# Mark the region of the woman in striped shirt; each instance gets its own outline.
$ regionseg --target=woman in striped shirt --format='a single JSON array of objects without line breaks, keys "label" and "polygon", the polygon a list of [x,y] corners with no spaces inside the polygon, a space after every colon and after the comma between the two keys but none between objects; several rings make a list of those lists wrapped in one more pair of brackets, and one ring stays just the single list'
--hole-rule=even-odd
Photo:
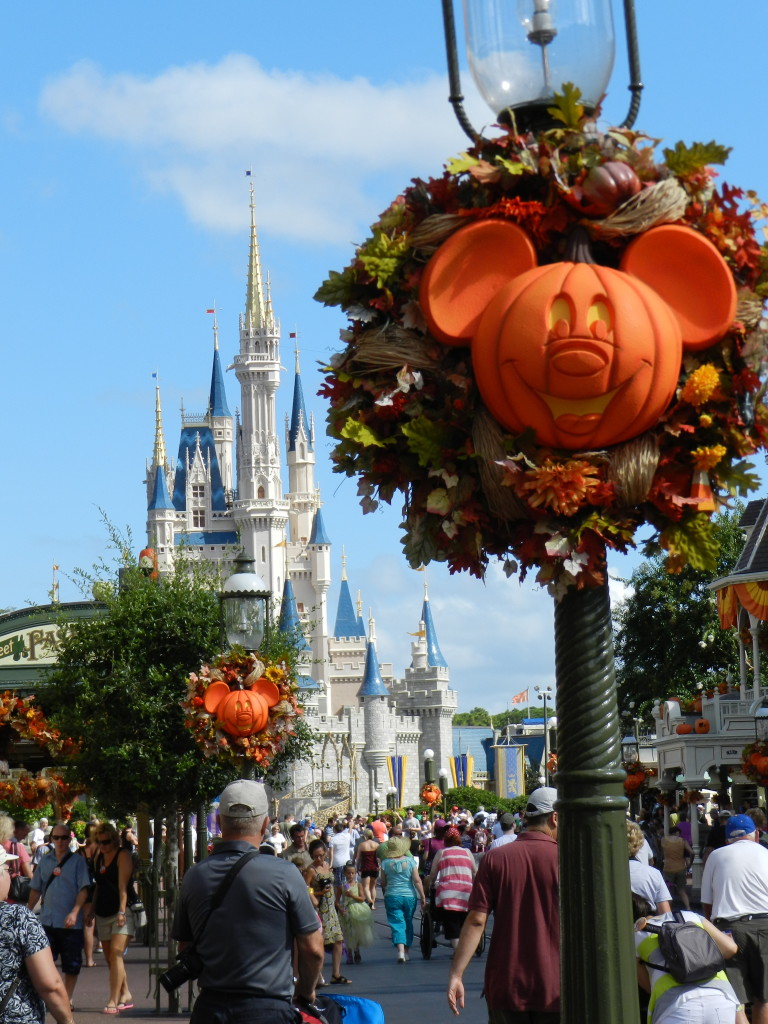
[{"label": "woman in striped shirt", "polygon": [[436,884],[436,891],[435,901],[443,923],[445,937],[450,941],[454,949],[458,944],[461,929],[468,912],[468,903],[476,870],[475,858],[469,850],[463,848],[461,844],[461,835],[458,828],[451,825],[444,834],[445,847],[437,852],[425,884],[427,890]]}]

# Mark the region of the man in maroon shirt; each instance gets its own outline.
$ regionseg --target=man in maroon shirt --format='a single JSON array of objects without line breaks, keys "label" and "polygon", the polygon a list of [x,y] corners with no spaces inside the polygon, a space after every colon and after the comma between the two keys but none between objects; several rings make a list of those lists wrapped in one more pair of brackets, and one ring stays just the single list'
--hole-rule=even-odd
[{"label": "man in maroon shirt", "polygon": [[457,1016],[464,1005],[463,974],[479,942],[489,914],[493,911],[494,921],[485,973],[484,988],[490,1024],[557,1024],[560,1019],[560,957],[558,889],[557,813],[553,807],[558,794],[554,788],[544,787],[531,792],[526,809],[527,830],[517,837],[517,841],[489,851],[480,862],[469,903],[469,911],[451,967],[447,996],[452,1012]]}]

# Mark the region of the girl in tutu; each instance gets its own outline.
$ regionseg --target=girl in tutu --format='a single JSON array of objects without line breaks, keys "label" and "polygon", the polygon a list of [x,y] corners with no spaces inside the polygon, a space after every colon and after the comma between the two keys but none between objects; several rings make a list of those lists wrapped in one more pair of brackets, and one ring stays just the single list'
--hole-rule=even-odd
[{"label": "girl in tutu", "polygon": [[351,862],[344,867],[344,879],[340,904],[341,908],[341,921],[347,953],[347,963],[361,963],[360,949],[371,946],[374,940],[373,927],[373,915],[361,885],[357,880],[357,874],[355,864]]}]

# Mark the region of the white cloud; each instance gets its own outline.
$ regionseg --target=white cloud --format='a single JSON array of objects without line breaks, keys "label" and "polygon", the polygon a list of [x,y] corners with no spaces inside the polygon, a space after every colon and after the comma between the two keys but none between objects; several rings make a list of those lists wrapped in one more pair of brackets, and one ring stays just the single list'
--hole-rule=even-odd
[{"label": "white cloud", "polygon": [[257,195],[270,197],[258,214],[261,228],[297,240],[326,243],[360,241],[371,218],[371,194],[383,176],[394,175],[402,187],[416,174],[439,173],[443,160],[460,149],[463,143],[447,101],[445,77],[437,74],[418,82],[402,82],[379,86],[359,77],[348,81],[333,75],[267,70],[249,56],[231,55],[216,63],[169,68],[151,78],[132,74],[107,74],[91,61],[82,61],[46,83],[40,98],[40,111],[66,132],[122,145],[133,154],[146,181],[155,190],[176,194],[192,221],[212,230],[241,230],[243,219],[241,173],[251,166]]}]

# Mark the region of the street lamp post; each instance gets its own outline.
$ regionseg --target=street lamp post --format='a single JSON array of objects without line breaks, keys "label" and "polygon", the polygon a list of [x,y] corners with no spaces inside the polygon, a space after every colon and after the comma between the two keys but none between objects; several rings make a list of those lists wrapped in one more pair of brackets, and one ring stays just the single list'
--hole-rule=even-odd
[{"label": "street lamp post", "polygon": [[543,686],[535,685],[534,690],[543,699],[544,713],[544,771],[543,773],[545,786],[549,786],[549,770],[548,766],[549,756],[549,737],[547,711],[547,704],[548,700],[553,694],[553,690],[551,686]]},{"label": "street lamp post", "polygon": [[447,812],[447,803],[448,781],[449,773],[446,768],[441,768],[438,773],[438,782],[443,800],[443,819],[445,819]]},{"label": "street lamp post", "polygon": [[374,812],[376,817],[378,817],[379,810],[379,806],[381,795],[378,790],[373,790],[372,797],[374,805]]},{"label": "street lamp post", "polygon": [[435,784],[435,777],[434,751],[429,748],[425,749],[423,754],[424,760],[424,780],[425,784]]},{"label": "street lamp post", "polygon": [[[239,645],[251,654],[258,651],[268,631],[269,623],[269,603],[271,594],[266,584],[254,571],[255,561],[243,551],[234,560],[235,571],[225,581],[219,596],[223,630],[230,647]],[[243,778],[255,778],[255,763],[243,756]]]},{"label": "street lamp post", "polygon": [[[637,1020],[636,985],[625,824],[627,802],[624,789],[606,557],[604,544],[600,553],[602,581],[581,589],[570,586],[555,604],[555,651],[558,713],[563,722],[558,731],[558,786],[562,1008],[563,1024],[579,1024],[588,1017],[595,1024],[628,1024]],[[501,0],[464,0],[469,64],[478,87],[500,120],[516,122],[518,132],[552,127],[552,99],[568,82],[578,88],[585,108],[595,107],[607,84],[613,64],[613,29],[610,0],[585,4],[575,0],[559,0],[557,13],[547,0],[522,0],[517,5]],[[463,113],[451,0],[442,0],[451,97],[461,127],[475,142],[478,136]],[[641,88],[633,0],[624,0],[633,102],[622,127],[631,127],[637,113]]]},{"label": "street lamp post", "polygon": [[392,811],[396,810],[398,790],[395,786],[390,786],[387,791],[387,809]]}]

